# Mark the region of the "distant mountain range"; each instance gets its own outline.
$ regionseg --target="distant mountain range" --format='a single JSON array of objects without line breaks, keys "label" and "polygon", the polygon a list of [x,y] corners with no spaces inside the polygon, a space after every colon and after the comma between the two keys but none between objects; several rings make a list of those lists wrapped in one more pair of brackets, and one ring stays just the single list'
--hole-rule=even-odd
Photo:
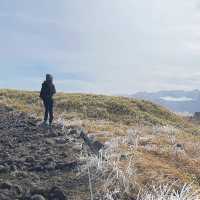
[{"label": "distant mountain range", "polygon": [[129,96],[130,97],[140,99],[148,100],[161,105],[175,112],[184,113],[188,113],[192,114],[196,112],[200,112],[200,92],[199,90],[187,91],[177,90],[173,90],[175,91],[161,91],[152,93],[146,92],[139,92]]}]

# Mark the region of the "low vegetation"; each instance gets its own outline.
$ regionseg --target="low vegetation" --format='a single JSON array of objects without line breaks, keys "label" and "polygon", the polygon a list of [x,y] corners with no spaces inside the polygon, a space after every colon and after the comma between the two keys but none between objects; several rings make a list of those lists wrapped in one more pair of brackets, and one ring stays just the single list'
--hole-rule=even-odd
[{"label": "low vegetation", "polygon": [[[55,110],[57,115],[61,115],[67,119],[74,119],[72,118],[86,119],[105,120],[113,122],[119,122],[128,125],[138,124],[153,125],[159,124],[160,125],[165,125],[170,124],[175,126],[179,126],[184,125],[184,120],[171,112],[162,107],[147,101],[135,100],[123,97],[113,96],[98,95],[84,94],[72,94],[58,93],[55,97],[55,103],[56,101]],[[0,102],[7,105],[20,110],[27,112],[38,113],[36,114],[41,115],[42,111],[42,105],[38,92],[31,92],[11,90],[0,90]]]},{"label": "low vegetation", "polygon": [[[200,142],[199,127],[186,121],[185,119],[169,111],[162,107],[146,101],[132,100],[124,97],[83,94],[68,94],[60,93],[55,96],[55,104],[56,121],[64,126],[63,128],[73,125],[83,127],[87,132],[90,138],[94,138],[104,144],[105,148],[100,152],[99,156],[84,155],[81,159],[85,160],[85,165],[80,170],[81,175],[88,174],[90,184],[91,200],[101,195],[107,200],[125,199],[152,200],[196,200],[200,199],[197,191],[200,189]],[[35,114],[39,117],[42,117],[42,103],[38,96],[38,92],[30,92],[11,90],[0,90],[0,104],[5,105],[30,114]]]}]

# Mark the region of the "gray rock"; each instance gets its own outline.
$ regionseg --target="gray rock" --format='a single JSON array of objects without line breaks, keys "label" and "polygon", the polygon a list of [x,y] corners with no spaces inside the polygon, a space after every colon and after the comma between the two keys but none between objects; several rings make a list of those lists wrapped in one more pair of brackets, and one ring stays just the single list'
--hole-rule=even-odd
[{"label": "gray rock", "polygon": [[45,166],[45,169],[48,170],[54,170],[56,166],[56,163],[53,161],[48,162]]},{"label": "gray rock", "polygon": [[19,195],[22,194],[23,190],[21,186],[19,185],[13,185],[12,190],[16,192],[15,193]]},{"label": "gray rock", "polygon": [[93,149],[94,147],[96,151],[98,151],[104,147],[104,146],[101,142],[97,141],[95,141],[91,144],[93,145]]},{"label": "gray rock", "polygon": [[[3,200],[11,200],[13,198],[7,193],[0,193],[0,199]],[[1,191],[0,190],[0,192],[1,192]]]},{"label": "gray rock", "polygon": [[65,144],[66,143],[66,139],[63,137],[59,137],[55,139],[56,143],[59,144]]},{"label": "gray rock", "polygon": [[0,189],[4,189],[11,190],[12,186],[13,185],[9,182],[4,182],[0,183]]},{"label": "gray rock", "polygon": [[70,129],[69,134],[76,134],[77,132],[77,130],[75,129]]},{"label": "gray rock", "polygon": [[75,151],[81,151],[82,149],[82,144],[77,144],[75,145],[71,148]]},{"label": "gray rock", "polygon": [[34,157],[30,156],[28,156],[25,158],[25,162],[27,162],[31,163],[35,162],[35,161]]},{"label": "gray rock", "polygon": [[64,192],[58,187],[53,187],[49,192],[49,194],[48,199],[51,200],[56,200],[54,199],[59,200],[67,200],[67,198]]},{"label": "gray rock", "polygon": [[0,165],[0,173],[6,173],[10,171],[8,170],[10,170],[8,166],[6,166]]},{"label": "gray rock", "polygon": [[40,194],[36,194],[30,197],[32,198],[29,199],[34,200],[46,200],[44,196]]}]

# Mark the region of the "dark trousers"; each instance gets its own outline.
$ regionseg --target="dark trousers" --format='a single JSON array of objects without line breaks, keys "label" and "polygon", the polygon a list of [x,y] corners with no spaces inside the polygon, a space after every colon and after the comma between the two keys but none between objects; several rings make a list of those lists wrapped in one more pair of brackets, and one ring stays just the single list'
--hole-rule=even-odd
[{"label": "dark trousers", "polygon": [[53,99],[51,98],[47,98],[49,99],[43,99],[44,106],[45,108],[44,121],[46,122],[48,119],[49,116],[49,123],[51,124],[53,120]]}]

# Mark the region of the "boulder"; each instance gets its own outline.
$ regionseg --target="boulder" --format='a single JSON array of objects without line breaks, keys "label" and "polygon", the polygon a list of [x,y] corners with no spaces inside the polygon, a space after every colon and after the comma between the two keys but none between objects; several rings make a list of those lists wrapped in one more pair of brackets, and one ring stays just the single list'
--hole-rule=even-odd
[{"label": "boulder", "polygon": [[54,199],[59,200],[67,200],[67,198],[65,194],[65,193],[62,191],[63,190],[58,187],[54,187],[49,191],[48,200],[56,200]]}]

